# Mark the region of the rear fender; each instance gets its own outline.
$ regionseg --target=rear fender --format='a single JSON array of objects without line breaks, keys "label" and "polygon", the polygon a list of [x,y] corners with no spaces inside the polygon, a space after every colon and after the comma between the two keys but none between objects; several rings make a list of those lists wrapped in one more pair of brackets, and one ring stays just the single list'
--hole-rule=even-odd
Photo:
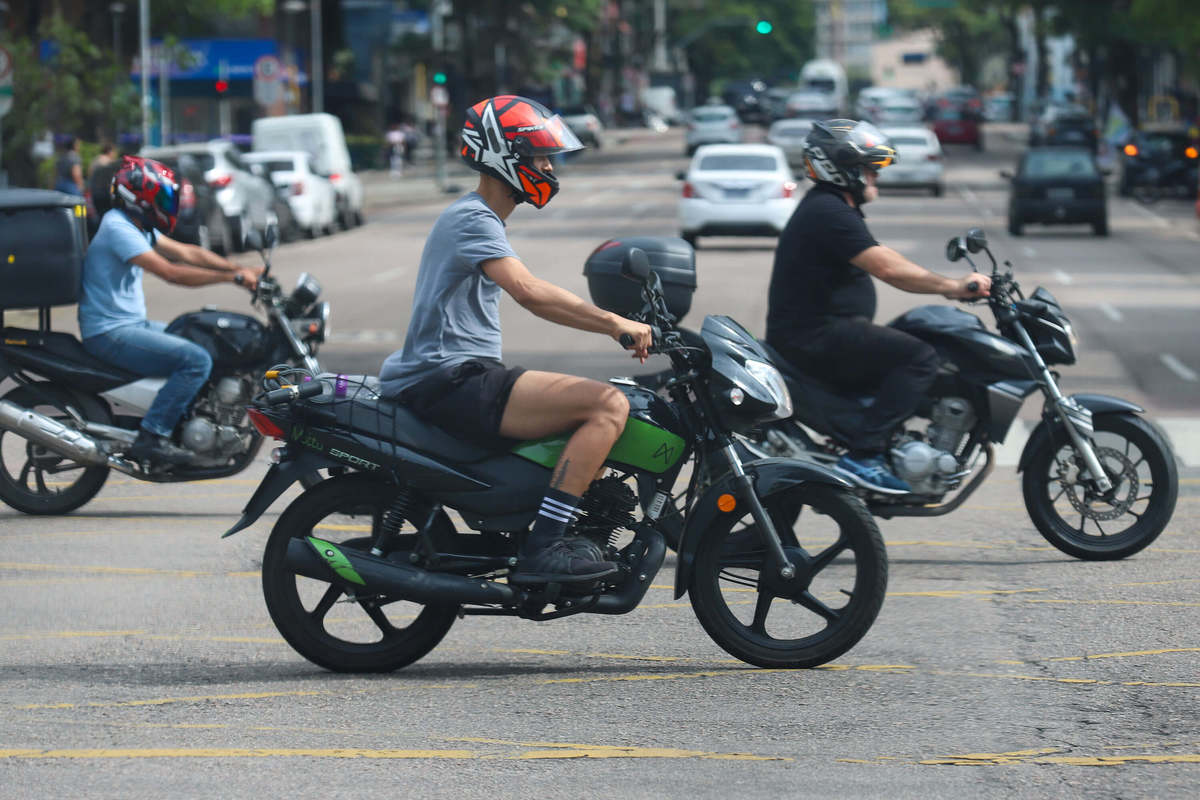
[{"label": "rear fender", "polygon": [[[1117,397],[1095,394],[1074,394],[1069,397],[1083,407],[1091,411],[1093,415],[1110,414],[1143,414],[1144,409],[1131,402]],[[1017,471],[1022,472],[1027,468],[1035,450],[1040,447],[1043,441],[1052,435],[1051,425],[1044,419],[1035,428],[1027,440],[1019,460]],[[1057,423],[1052,426],[1061,431],[1061,423]]]},{"label": "rear fender", "polygon": [[242,516],[236,524],[222,535],[222,539],[228,537],[250,526],[294,483],[324,467],[340,465],[321,455],[306,451],[301,451],[298,457],[291,458],[271,466],[245,507]]},{"label": "rear fender", "polygon": [[[714,521],[730,512],[721,511],[716,501],[723,494],[738,495],[734,477],[730,472],[711,485],[697,501],[688,517],[678,549],[674,594],[676,599],[681,598],[689,585],[702,534]],[[852,484],[829,469],[809,462],[783,458],[766,458],[744,464],[743,469],[751,477],[757,496],[762,499],[804,483],[821,483],[851,490]],[[735,509],[739,516],[745,513],[744,509]]]}]

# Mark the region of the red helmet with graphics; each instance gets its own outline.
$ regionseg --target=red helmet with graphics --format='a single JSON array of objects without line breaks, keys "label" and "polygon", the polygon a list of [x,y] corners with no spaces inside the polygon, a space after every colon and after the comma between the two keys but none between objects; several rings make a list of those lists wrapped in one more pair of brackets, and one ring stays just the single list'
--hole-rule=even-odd
[{"label": "red helmet with graphics", "polygon": [[176,224],[180,198],[180,186],[172,169],[156,161],[135,156],[125,155],[114,176],[110,187],[114,206],[122,209],[145,230],[154,229],[169,234]]},{"label": "red helmet with graphics", "polygon": [[558,191],[560,185],[552,173],[535,169],[534,158],[583,149],[583,145],[561,118],[536,101],[513,95],[501,95],[482,101],[468,109],[461,134],[462,142],[461,156],[464,162],[473,169],[502,181],[510,187],[517,202],[528,202],[538,208],[543,208]]}]

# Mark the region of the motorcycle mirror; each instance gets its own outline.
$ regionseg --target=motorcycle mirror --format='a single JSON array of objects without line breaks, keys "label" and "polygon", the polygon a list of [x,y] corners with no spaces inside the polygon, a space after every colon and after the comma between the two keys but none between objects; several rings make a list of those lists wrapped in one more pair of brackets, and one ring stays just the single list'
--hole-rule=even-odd
[{"label": "motorcycle mirror", "polygon": [[966,246],[962,237],[953,237],[947,242],[946,249],[946,257],[948,261],[953,262],[960,260],[966,253]]},{"label": "motorcycle mirror", "polygon": [[985,232],[979,228],[973,228],[967,231],[966,242],[966,247],[969,252],[976,253],[987,249],[988,243]]},{"label": "motorcycle mirror", "polygon": [[257,230],[251,229],[245,231],[243,235],[243,243],[244,249],[260,251],[263,250],[263,237]]},{"label": "motorcycle mirror", "polygon": [[651,273],[647,256],[644,251],[635,247],[629,249],[623,257],[621,267],[621,274],[627,278],[644,282],[648,279]]},{"label": "motorcycle mirror", "polygon": [[273,249],[277,246],[279,239],[279,227],[277,222],[273,221],[266,226],[263,238],[263,248],[269,250]]}]

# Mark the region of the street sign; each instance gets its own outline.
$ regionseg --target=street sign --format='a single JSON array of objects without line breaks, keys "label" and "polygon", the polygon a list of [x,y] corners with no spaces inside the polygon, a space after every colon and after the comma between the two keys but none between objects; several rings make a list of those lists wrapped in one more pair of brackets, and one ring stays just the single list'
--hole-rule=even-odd
[{"label": "street sign", "polygon": [[282,101],[284,88],[282,83],[283,71],[283,65],[275,55],[261,55],[254,63],[253,74],[253,95],[256,102],[264,106],[270,106]]},{"label": "street sign", "polygon": [[10,53],[0,46],[0,117],[6,115],[12,107],[13,99],[13,80],[12,59]]},{"label": "street sign", "polygon": [[443,108],[448,105],[449,97],[448,92],[445,87],[438,85],[434,85],[430,91],[430,102],[436,107]]}]

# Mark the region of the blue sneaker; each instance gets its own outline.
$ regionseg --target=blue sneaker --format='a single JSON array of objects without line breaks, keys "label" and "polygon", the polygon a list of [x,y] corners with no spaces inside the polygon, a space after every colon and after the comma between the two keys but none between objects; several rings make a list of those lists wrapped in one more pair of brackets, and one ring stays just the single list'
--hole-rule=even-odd
[{"label": "blue sneaker", "polygon": [[892,473],[883,457],[879,455],[856,458],[841,456],[834,469],[856,484],[871,491],[883,494],[896,495],[911,493],[911,487],[904,481]]}]

